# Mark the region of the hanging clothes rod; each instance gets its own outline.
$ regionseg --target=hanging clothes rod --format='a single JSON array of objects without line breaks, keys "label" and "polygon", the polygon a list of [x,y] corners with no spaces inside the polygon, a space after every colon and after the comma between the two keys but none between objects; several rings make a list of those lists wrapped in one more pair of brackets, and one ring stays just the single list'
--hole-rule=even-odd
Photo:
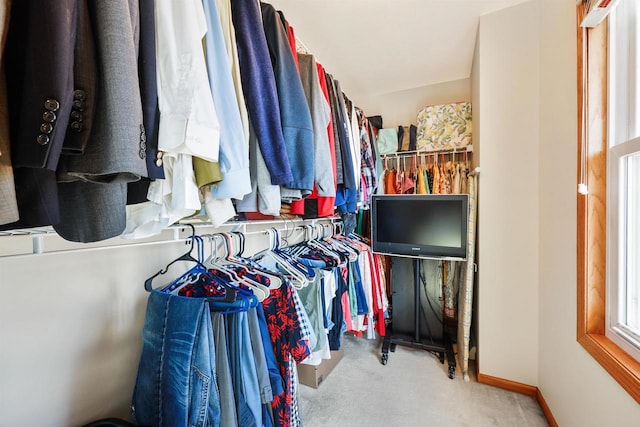
[{"label": "hanging clothes rod", "polygon": [[11,256],[31,256],[35,254],[76,251],[100,250],[121,247],[130,247],[173,243],[187,239],[192,233],[190,225],[194,226],[197,234],[212,234],[226,232],[240,232],[246,235],[254,235],[265,234],[267,228],[274,228],[281,233],[288,233],[304,229],[305,225],[328,224],[334,224],[342,220],[338,217],[328,217],[330,218],[300,219],[301,218],[258,221],[229,222],[216,227],[211,224],[188,221],[181,222],[168,227],[159,234],[146,238],[133,240],[115,237],[104,241],[85,243],[67,241],[58,236],[52,226],[45,227],[4,231],[0,232],[0,238],[13,238],[17,240],[6,247],[0,247],[0,257]]},{"label": "hanging clothes rod", "polygon": [[400,151],[394,153],[384,154],[383,153],[382,158],[388,158],[405,156],[414,155],[428,155],[449,154],[464,153],[473,152],[473,149],[471,145],[458,149],[431,150],[422,150]]}]

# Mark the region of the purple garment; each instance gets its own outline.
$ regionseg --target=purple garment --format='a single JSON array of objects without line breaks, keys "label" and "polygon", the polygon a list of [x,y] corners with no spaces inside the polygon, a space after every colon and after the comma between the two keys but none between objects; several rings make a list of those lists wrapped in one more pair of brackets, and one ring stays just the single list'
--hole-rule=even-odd
[{"label": "purple garment", "polygon": [[273,185],[287,184],[293,180],[289,159],[286,151],[280,115],[280,111],[274,73],[265,36],[259,3],[254,0],[231,0],[232,18],[235,30],[242,85],[251,123],[256,132],[261,152],[264,158]]}]

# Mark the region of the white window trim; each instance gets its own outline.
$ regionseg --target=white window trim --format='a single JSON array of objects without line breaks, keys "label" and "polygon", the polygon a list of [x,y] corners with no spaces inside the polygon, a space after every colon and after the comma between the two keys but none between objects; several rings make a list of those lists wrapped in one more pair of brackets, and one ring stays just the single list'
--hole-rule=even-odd
[{"label": "white window trim", "polygon": [[607,299],[606,336],[626,351],[637,360],[640,361],[640,334],[627,327],[620,320],[626,318],[625,309],[618,304],[620,300],[626,298],[626,288],[620,284],[627,283],[625,262],[628,258],[626,254],[626,242],[624,238],[628,233],[625,227],[626,222],[627,204],[626,198],[619,196],[626,194],[627,182],[626,162],[629,156],[640,152],[640,136],[630,141],[616,145],[609,150],[608,163],[609,174],[608,200],[607,205],[609,209],[607,223],[608,230],[607,235],[608,244],[607,257]]}]

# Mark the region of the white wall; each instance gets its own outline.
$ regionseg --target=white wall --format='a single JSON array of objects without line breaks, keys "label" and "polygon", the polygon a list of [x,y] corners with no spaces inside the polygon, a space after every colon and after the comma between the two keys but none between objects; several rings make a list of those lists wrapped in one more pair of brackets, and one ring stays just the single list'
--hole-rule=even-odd
[{"label": "white wall", "polygon": [[[470,81],[472,111],[473,123],[473,131],[472,140],[474,149],[478,154],[481,150],[482,133],[481,128],[482,124],[481,113],[481,98],[480,71],[479,60],[480,46],[479,27],[476,37],[476,41],[474,51]],[[476,155],[473,159],[473,167],[479,166],[479,155]],[[479,253],[476,253],[476,262],[478,261]],[[477,250],[480,247],[477,241]]]},{"label": "white wall", "polygon": [[[482,17],[472,77],[472,101],[474,105],[474,141],[481,165],[479,204],[479,367],[481,373],[538,387],[559,425],[589,427],[609,425],[636,426],[640,421],[640,407],[576,341],[576,196],[577,106],[575,4],[573,0],[533,0],[528,3]],[[518,225],[500,215],[503,208],[510,214],[517,213]],[[508,183],[499,181],[508,176]]]},{"label": "white wall", "polygon": [[538,386],[560,426],[640,426],[640,407],[576,341],[577,298],[576,293],[576,201],[577,101],[575,11],[575,0],[540,0],[541,12],[539,19],[540,37],[540,131],[539,154],[541,161],[539,165],[539,255],[540,259],[539,280],[539,375]]},{"label": "white wall", "polygon": [[[118,238],[92,245],[84,245],[67,242],[55,235],[44,236],[42,247],[45,253],[32,254],[32,236],[0,237],[0,426],[77,426],[104,417],[129,418],[131,400],[142,343],[141,337],[148,294],[144,289],[144,280],[157,272],[188,249],[184,242],[173,240],[192,234],[189,228],[171,229],[145,243],[126,241]],[[286,228],[282,223],[264,224],[247,225],[247,247],[244,254],[250,255],[269,246],[268,236],[260,231],[268,227]],[[179,276],[181,269],[192,267],[184,264],[171,268],[167,274],[154,279],[155,288]],[[292,244],[303,239],[303,230],[281,233]],[[231,225],[219,228],[199,227],[198,234],[231,230]],[[286,227],[289,231],[296,225],[287,220]],[[109,247],[91,247],[102,245],[118,245]]]},{"label": "white wall", "polygon": [[384,127],[407,126],[411,124],[416,124],[418,112],[427,106],[460,102],[470,100],[470,79],[461,79],[401,91],[356,99],[357,104],[368,116],[379,115],[383,117]]},{"label": "white wall", "polygon": [[538,180],[538,38],[537,2],[529,2],[481,17],[478,34],[479,40],[473,70],[474,115],[474,121],[481,129],[481,142],[475,157],[481,169],[479,180],[478,234],[479,243],[478,302],[478,360],[480,373],[535,386],[538,381]]}]

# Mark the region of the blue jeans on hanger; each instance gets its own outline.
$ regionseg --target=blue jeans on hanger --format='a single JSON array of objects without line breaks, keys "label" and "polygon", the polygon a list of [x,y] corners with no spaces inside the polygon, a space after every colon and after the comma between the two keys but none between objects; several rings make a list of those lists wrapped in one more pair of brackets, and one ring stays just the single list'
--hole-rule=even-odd
[{"label": "blue jeans on hanger", "polygon": [[203,299],[183,297],[152,290],[148,300],[145,321],[142,333],[143,345],[133,396],[132,412],[136,422],[142,426],[151,426],[182,427],[219,425],[220,419],[220,407],[215,368],[215,347],[208,303]]},{"label": "blue jeans on hanger", "polygon": [[238,425],[244,427],[262,426],[262,405],[254,356],[252,352],[248,321],[246,312],[240,312],[226,315],[227,338],[229,353],[229,359],[236,402]]},{"label": "blue jeans on hanger", "polygon": [[263,346],[267,363],[272,392],[274,396],[281,395],[284,391],[283,379],[280,373],[275,354],[269,333],[262,305],[258,305],[256,308]]},{"label": "blue jeans on hanger", "polygon": [[212,311],[211,315],[214,338],[216,345],[215,351],[216,376],[220,397],[220,427],[238,427],[237,413],[236,409],[232,378],[229,362],[229,358],[226,335],[226,326],[225,315]]}]

